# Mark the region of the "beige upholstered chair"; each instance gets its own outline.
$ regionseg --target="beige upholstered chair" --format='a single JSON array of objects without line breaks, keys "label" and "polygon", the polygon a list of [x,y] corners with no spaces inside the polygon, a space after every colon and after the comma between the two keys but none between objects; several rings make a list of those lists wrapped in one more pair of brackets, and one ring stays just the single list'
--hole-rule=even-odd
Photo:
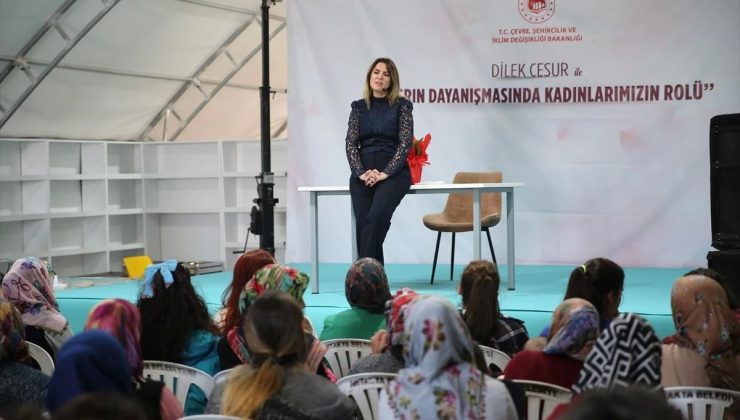
[{"label": "beige upholstered chair", "polygon": [[[438,233],[435,250],[431,283],[433,284],[441,236],[442,232],[452,232],[452,238],[450,280],[453,280],[454,268],[455,233],[468,232],[473,230],[473,192],[453,193],[449,194],[443,213],[428,214],[423,217],[423,222],[426,227]],[[481,229],[486,233],[493,262],[496,264],[496,260],[489,229],[498,224],[501,218],[501,193],[482,193],[481,198]],[[453,179],[453,183],[502,183],[502,171],[495,172],[458,172]]]}]

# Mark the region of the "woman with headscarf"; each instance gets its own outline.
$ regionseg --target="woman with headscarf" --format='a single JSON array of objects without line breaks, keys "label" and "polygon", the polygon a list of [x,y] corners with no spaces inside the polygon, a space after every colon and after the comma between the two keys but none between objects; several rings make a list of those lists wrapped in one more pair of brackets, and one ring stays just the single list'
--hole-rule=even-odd
[{"label": "woman with headscarf", "polygon": [[356,406],[350,398],[344,395],[326,379],[314,374],[315,366],[311,369],[306,362],[309,356],[309,346],[305,338],[302,309],[293,298],[284,292],[267,291],[254,301],[246,315],[244,327],[251,356],[251,364],[241,366],[235,370],[226,386],[222,414],[257,419],[301,419],[305,420],[334,419],[355,419]]},{"label": "woman with headscarf", "polygon": [[484,374],[474,366],[474,343],[460,315],[449,301],[435,296],[428,296],[416,300],[408,309],[403,336],[405,368],[400,371],[397,378],[389,383],[381,392],[378,408],[378,418],[387,419],[433,418],[454,419],[518,419],[517,413],[509,391],[504,383]]},{"label": "woman with headscarf", "polygon": [[352,309],[329,315],[325,318],[320,338],[323,341],[331,339],[346,338],[369,339],[376,332],[385,326],[385,318],[383,314],[386,302],[391,296],[387,277],[383,266],[379,261],[372,258],[366,257],[358,260],[352,264],[347,273],[345,280],[345,295]]},{"label": "woman with headscarf", "polygon": [[404,367],[402,336],[404,329],[404,319],[409,307],[419,296],[416,292],[408,288],[402,288],[395,293],[391,299],[386,302],[385,316],[386,320],[386,329],[378,331],[372,338],[372,353],[357,360],[349,371],[348,375],[373,372],[396,373]]},{"label": "woman with headscarf", "polygon": [[53,292],[53,279],[47,261],[34,257],[24,257],[15,261],[2,281],[2,295],[20,311],[25,328],[26,341],[39,345],[53,357],[62,344],[72,336],[72,332],[66,319],[61,313]]},{"label": "woman with headscarf", "polygon": [[[269,291],[281,291],[293,298],[300,308],[304,307],[302,296],[308,285],[309,279],[307,274],[290,267],[277,264],[271,264],[257,271],[245,286],[241,294],[240,303],[240,310],[246,320],[252,305],[263,294]],[[321,342],[315,339],[311,325],[307,318],[303,317],[301,323],[308,349],[308,355],[306,363],[316,373],[336,382],[335,376],[327,366],[322,363],[322,359],[327,350]],[[247,336],[243,322],[239,327],[231,329],[226,336],[232,356],[240,362],[236,365],[223,368],[231,368],[243,365],[251,365],[253,361]],[[205,411],[210,414],[220,412],[225,383],[216,386],[212,392]]]},{"label": "woman with headscarf", "polygon": [[183,416],[182,406],[172,392],[161,382],[143,378],[143,362],[140,343],[140,329],[141,319],[139,311],[136,306],[126,300],[118,299],[109,299],[101,302],[92,308],[85,325],[85,330],[98,329],[108,332],[120,343],[124,350],[130,369],[135,394],[145,410],[150,420],[160,419],[164,420],[177,419]]},{"label": "woman with headscarf", "polygon": [[576,382],[584,360],[589,353],[598,335],[599,327],[599,316],[594,306],[586,300],[578,298],[572,298],[564,301],[558,305],[554,312],[547,344],[542,351],[530,350],[525,350],[515,354],[502,373],[507,380],[530,380],[549,383],[569,388]]},{"label": "woman with headscarf", "polygon": [[673,317],[677,332],[673,343],[663,345],[662,382],[664,387],[679,386],[696,386],[722,388],[736,390],[740,387],[740,327],[730,307],[726,293],[720,284],[713,279],[700,275],[689,275],[680,278],[675,282],[671,291],[671,302]]},{"label": "woman with headscarf", "polygon": [[24,328],[19,311],[8,301],[0,296],[0,409],[5,410],[24,405],[29,405],[42,408],[47,388],[49,377],[28,365],[30,358],[27,344],[24,338]]},{"label": "woman with headscarf", "polygon": [[109,334],[103,331],[95,330],[89,330],[75,335],[61,348],[57,356],[54,373],[51,378],[46,399],[46,406],[49,410],[53,414],[66,403],[83,394],[99,392],[114,392],[134,399],[134,391],[130,373],[130,368],[121,345]]},{"label": "woman with headscarf", "polygon": [[268,265],[277,263],[274,258],[269,252],[262,249],[253,249],[245,252],[238,258],[234,265],[232,280],[223,293],[222,298],[222,307],[214,318],[223,335],[226,335],[231,329],[240,325],[243,319],[243,315],[240,310],[240,295],[246,284],[258,270]]},{"label": "woman with headscarf", "polygon": [[571,388],[575,394],[570,403],[559,405],[548,419],[567,418],[567,410],[577,404],[582,394],[590,391],[608,389],[619,387],[639,386],[654,391],[661,391],[661,351],[660,342],[653,329],[646,320],[636,314],[624,313],[613,320],[607,328],[602,331],[582,367],[578,380]]},{"label": "woman with headscarf", "polygon": [[[144,282],[137,305],[141,315],[141,346],[143,359],[169,362],[182,364],[199,369],[210,375],[214,375],[220,371],[217,349],[218,331],[208,311],[205,301],[195,290],[191,281],[190,272],[180,263],[175,260],[169,260],[147,267],[144,278]],[[208,397],[198,388],[193,387],[189,391],[185,407],[185,415],[202,414]]]}]

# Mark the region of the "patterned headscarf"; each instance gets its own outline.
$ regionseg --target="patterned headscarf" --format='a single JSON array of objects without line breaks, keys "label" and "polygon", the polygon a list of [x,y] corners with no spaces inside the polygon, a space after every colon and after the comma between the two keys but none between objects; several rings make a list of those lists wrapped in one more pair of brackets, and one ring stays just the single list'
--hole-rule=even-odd
[{"label": "patterned headscarf", "polygon": [[713,386],[736,390],[735,378],[740,377],[734,359],[736,355],[735,347],[740,339],[740,327],[729,305],[726,293],[720,284],[712,279],[698,275],[691,275],[680,278],[675,282],[671,292],[671,303],[674,322],[677,332],[676,345],[693,349],[706,360],[706,369]]},{"label": "patterned headscarf", "polygon": [[640,316],[630,313],[620,314],[608,327],[602,331],[593,348],[582,367],[578,381],[572,388],[575,393],[580,393],[593,389],[608,389],[618,386],[625,386],[638,385],[650,388],[659,388],[661,381],[661,344],[652,327]]},{"label": "patterned headscarf", "polygon": [[143,364],[140,340],[141,317],[138,308],[130,302],[122,299],[107,299],[94,306],[89,313],[84,329],[102,329],[115,337],[123,348],[133,376],[138,378],[142,376],[143,370]]},{"label": "patterned headscarf", "polygon": [[419,296],[416,292],[408,288],[402,288],[395,293],[386,303],[386,308],[385,313],[388,337],[389,346],[401,345],[404,331],[406,314],[408,313],[409,304],[416,300]]},{"label": "patterned headscarf", "polygon": [[24,326],[19,312],[11,303],[0,296],[0,361],[11,360],[13,361],[24,362],[29,358],[28,348],[24,336]]},{"label": "patterned headscarf", "polygon": [[[309,280],[308,275],[293,268],[277,264],[270,264],[258,270],[255,274],[246,284],[240,295],[239,303],[242,316],[246,316],[249,306],[262,294],[268,290],[276,290],[288,293],[295,299],[300,302]],[[226,337],[229,346],[242,363],[248,363],[250,358],[242,326],[237,326],[227,332]]]},{"label": "patterned headscarf", "polygon": [[246,283],[245,287],[240,296],[240,310],[245,316],[248,308],[256,299],[259,296],[267,290],[274,290],[286,292],[298,301],[302,301],[303,294],[308,285],[309,279],[307,274],[290,267],[277,264],[272,264],[264,267],[257,271],[253,277]]},{"label": "patterned headscarf", "polygon": [[24,257],[15,261],[2,281],[2,293],[21,313],[24,324],[58,332],[63,332],[67,325],[67,321],[59,311],[59,307],[53,293],[53,280],[46,261],[33,257]]},{"label": "patterned headscarf", "polygon": [[461,317],[450,302],[439,297],[430,296],[417,299],[409,308],[403,336],[405,368],[400,371],[396,380],[390,382],[386,388],[389,398],[389,403],[397,418],[434,418],[481,419],[486,418],[486,408],[484,400],[486,389],[484,374],[473,365],[474,351],[474,343]]},{"label": "patterned headscarf", "polygon": [[551,329],[551,336],[543,352],[550,355],[563,354],[583,361],[591,350],[599,332],[599,314],[593,305],[585,299],[572,298],[565,300],[557,306],[553,314]]},{"label": "patterned headscarf", "polygon": [[347,273],[345,280],[345,291],[346,299],[352,307],[360,308],[372,313],[380,314],[384,312],[386,302],[390,297],[390,291],[386,274],[383,265],[378,261],[372,258],[366,257],[358,260],[352,264]]}]

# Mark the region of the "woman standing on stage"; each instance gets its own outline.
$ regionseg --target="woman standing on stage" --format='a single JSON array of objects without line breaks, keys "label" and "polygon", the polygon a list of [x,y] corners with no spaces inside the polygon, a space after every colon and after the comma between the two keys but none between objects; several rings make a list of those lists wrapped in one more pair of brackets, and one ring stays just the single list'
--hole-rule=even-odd
[{"label": "woman standing on stage", "polygon": [[349,186],[356,223],[357,250],[360,258],[370,257],[384,263],[382,246],[390,225],[392,214],[411,186],[411,175],[406,159],[412,143],[413,131],[413,104],[400,94],[398,70],[390,58],[378,58],[370,66],[366,75],[363,99],[352,102],[346,141],[346,152],[351,172]]}]

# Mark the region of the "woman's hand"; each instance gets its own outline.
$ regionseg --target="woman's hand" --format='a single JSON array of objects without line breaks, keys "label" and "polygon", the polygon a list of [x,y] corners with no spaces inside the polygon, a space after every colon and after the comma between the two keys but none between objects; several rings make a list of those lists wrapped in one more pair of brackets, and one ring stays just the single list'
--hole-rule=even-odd
[{"label": "woman's hand", "polygon": [[321,341],[315,340],[312,345],[304,365],[306,370],[310,373],[316,373],[321,362],[328,349]]},{"label": "woman's hand", "polygon": [[371,354],[378,354],[382,353],[388,344],[388,334],[386,330],[381,329],[374,334],[371,338]]},{"label": "woman's hand", "polygon": [[366,186],[371,187],[380,182],[388,178],[388,176],[386,173],[378,171],[379,170],[373,169],[368,181],[366,181]]}]

